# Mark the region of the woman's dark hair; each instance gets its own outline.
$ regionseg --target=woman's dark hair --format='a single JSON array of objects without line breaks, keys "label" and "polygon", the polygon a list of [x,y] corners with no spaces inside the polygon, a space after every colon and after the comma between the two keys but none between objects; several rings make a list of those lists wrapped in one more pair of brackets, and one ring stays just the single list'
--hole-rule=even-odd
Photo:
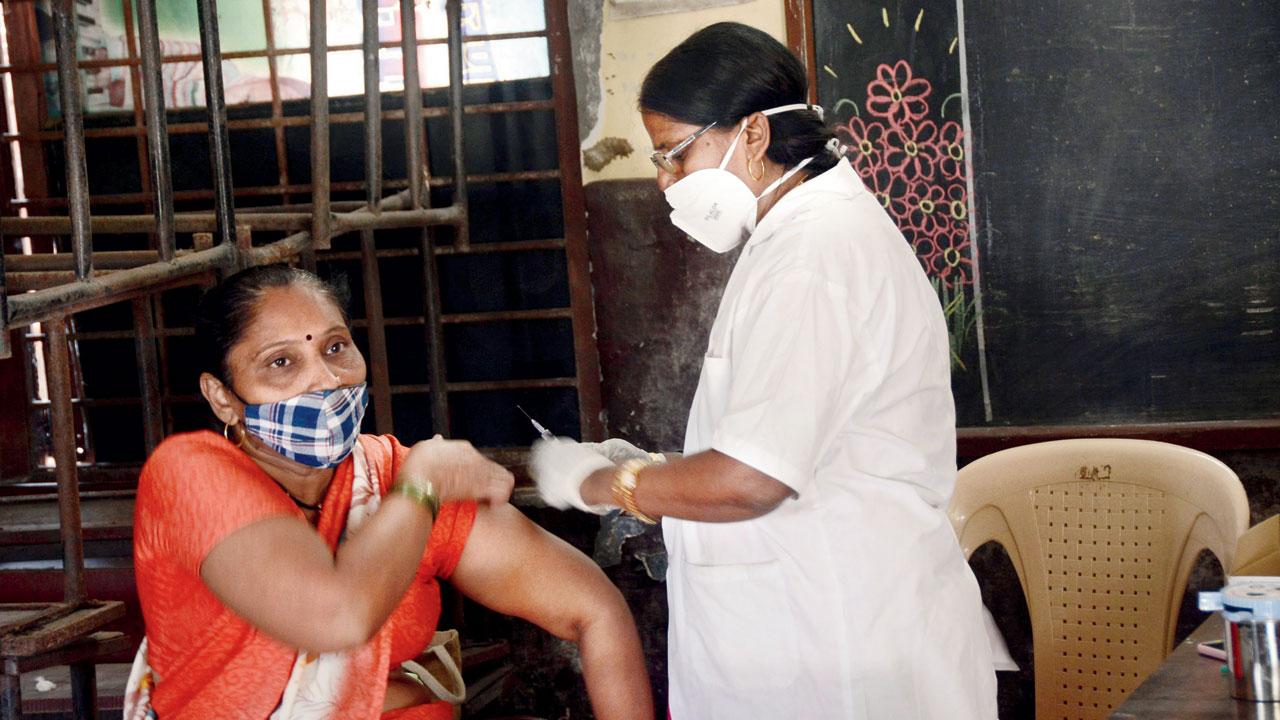
[{"label": "woman's dark hair", "polygon": [[348,320],[346,309],[348,294],[344,286],[326,281],[307,271],[281,264],[253,267],[233,274],[204,293],[197,307],[195,323],[195,335],[200,346],[201,372],[209,372],[229,386],[231,381],[227,360],[230,350],[240,339],[256,315],[258,302],[266,290],[298,284],[314,290],[334,303],[342,315],[344,322]]},{"label": "woman's dark hair", "polygon": [[[746,115],[780,106],[807,102],[807,78],[801,62],[783,45],[763,31],[739,23],[721,22],[699,30],[673,49],[650,69],[642,84],[639,99],[640,110],[659,113],[688,124],[702,126],[716,121],[718,128],[732,129]],[[772,139],[765,155],[772,161],[789,168],[811,156],[815,158],[804,170],[813,176],[833,167],[839,158],[826,147],[835,134],[814,111],[804,110],[779,113],[768,117]]]}]

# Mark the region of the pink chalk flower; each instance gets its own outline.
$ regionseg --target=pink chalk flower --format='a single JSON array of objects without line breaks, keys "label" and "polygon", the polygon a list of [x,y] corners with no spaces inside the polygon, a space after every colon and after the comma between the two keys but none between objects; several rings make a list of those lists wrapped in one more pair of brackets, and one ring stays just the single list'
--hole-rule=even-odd
[{"label": "pink chalk flower", "polygon": [[885,126],[875,121],[867,122],[858,117],[851,117],[848,122],[836,127],[836,133],[847,147],[846,155],[862,177],[868,177],[882,162]]},{"label": "pink chalk flower", "polygon": [[955,180],[960,179],[964,176],[965,168],[965,162],[962,125],[953,121],[948,121],[942,125],[937,143],[938,168],[944,178]]},{"label": "pink chalk flower", "polygon": [[951,289],[961,285],[973,285],[973,268],[967,226],[948,227],[934,237],[936,251],[931,259],[929,274],[940,279]]},{"label": "pink chalk flower", "polygon": [[923,78],[914,77],[910,65],[904,60],[900,60],[892,66],[881,64],[877,69],[877,77],[868,84],[867,110],[873,115],[887,119],[892,124],[924,118],[928,111],[927,99],[931,91],[931,84]]},{"label": "pink chalk flower", "polygon": [[933,180],[936,173],[938,128],[934,122],[926,120],[918,123],[912,122],[904,122],[890,127],[884,136],[884,164],[908,180]]}]

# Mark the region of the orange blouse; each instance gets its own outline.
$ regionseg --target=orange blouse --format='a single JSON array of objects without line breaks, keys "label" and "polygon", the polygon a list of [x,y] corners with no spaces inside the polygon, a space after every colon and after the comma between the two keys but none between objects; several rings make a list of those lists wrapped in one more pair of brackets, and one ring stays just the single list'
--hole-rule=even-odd
[{"label": "orange blouse", "polygon": [[[306,518],[284,491],[245,454],[215,432],[203,431],[171,436],[158,446],[143,468],[139,482],[134,523],[134,551],[136,580],[149,643],[148,660],[157,678],[151,702],[161,720],[188,718],[266,718],[279,703],[297,651],[267,636],[231,612],[206,587],[200,577],[200,565],[213,547],[234,531],[265,518],[282,515]],[[418,655],[431,639],[442,609],[438,579],[450,577],[460,558],[475,518],[475,503],[445,503],[435,521],[416,578],[380,632],[389,634],[389,669]],[[335,551],[350,507],[354,460],[349,456],[337,469],[324,501],[316,529]],[[361,436],[366,458],[386,494],[408,450],[391,436]],[[450,718],[450,707],[441,704],[390,713],[399,718]],[[363,706],[380,708],[386,673],[370,679]]]}]

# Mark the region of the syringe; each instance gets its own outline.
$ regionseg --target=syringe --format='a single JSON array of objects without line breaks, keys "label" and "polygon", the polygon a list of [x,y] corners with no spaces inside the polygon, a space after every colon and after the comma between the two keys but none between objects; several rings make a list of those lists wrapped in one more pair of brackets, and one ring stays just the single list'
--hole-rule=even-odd
[{"label": "syringe", "polygon": [[549,430],[534,419],[520,406],[516,405],[517,409],[529,419],[535,429],[543,439],[549,440],[554,439],[554,435]]}]

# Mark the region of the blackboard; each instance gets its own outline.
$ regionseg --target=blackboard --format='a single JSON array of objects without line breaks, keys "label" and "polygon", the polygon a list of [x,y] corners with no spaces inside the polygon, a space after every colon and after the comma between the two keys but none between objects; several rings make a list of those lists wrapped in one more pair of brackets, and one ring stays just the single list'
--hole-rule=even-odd
[{"label": "blackboard", "polygon": [[978,372],[954,372],[959,420],[964,425],[1137,423],[1273,418],[1280,414],[1280,2],[1145,0],[1106,3],[1006,0],[960,3],[879,3],[870,6],[815,0],[813,15],[819,101],[833,109],[845,97],[868,104],[874,68],[902,59],[931,80],[930,112],[939,93],[958,93],[967,103],[947,102],[948,118],[926,117],[940,124],[953,119],[952,106],[964,104],[970,252]]}]

